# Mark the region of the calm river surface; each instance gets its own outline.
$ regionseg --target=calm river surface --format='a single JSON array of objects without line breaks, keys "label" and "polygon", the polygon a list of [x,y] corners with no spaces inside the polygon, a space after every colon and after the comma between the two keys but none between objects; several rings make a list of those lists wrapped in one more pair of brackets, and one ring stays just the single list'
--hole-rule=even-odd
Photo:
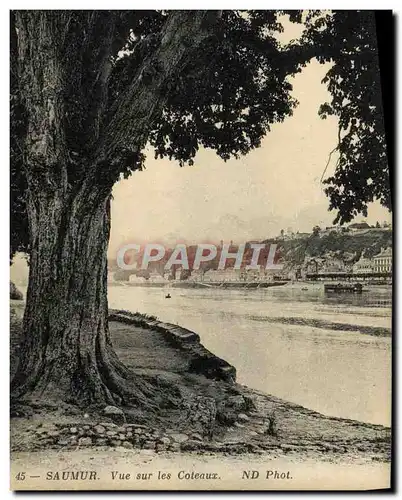
[{"label": "calm river surface", "polygon": [[306,290],[299,284],[261,290],[170,289],[171,299],[165,299],[166,289],[125,285],[109,286],[109,307],[156,315],[160,320],[175,323],[199,333],[202,342],[209,350],[236,366],[238,382],[310,408],[325,414],[390,426],[391,376],[391,288],[373,287],[359,296],[349,294],[326,297],[323,292],[323,285],[308,284]]}]

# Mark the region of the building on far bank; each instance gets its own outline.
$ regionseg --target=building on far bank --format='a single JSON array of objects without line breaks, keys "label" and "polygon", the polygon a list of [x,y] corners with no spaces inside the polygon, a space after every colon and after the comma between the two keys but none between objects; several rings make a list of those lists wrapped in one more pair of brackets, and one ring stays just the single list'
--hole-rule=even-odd
[{"label": "building on far bank", "polygon": [[165,277],[160,274],[160,273],[153,269],[153,270],[150,271],[149,277],[149,281],[152,282],[159,283],[163,283],[167,281]]},{"label": "building on far bank", "polygon": [[373,259],[365,258],[366,257],[361,257],[353,266],[353,273],[356,274],[369,274],[374,272],[374,263]]},{"label": "building on far bank", "polygon": [[286,273],[285,271],[285,279],[291,280],[292,281],[296,281],[302,278],[302,270],[300,266],[289,269]]},{"label": "building on far bank", "polygon": [[240,268],[242,269],[227,268],[223,270],[209,270],[201,275],[203,276],[195,274],[195,271],[192,272],[191,281],[202,281],[206,283],[210,282],[227,283],[244,283],[267,282],[273,281],[274,277],[272,270],[267,270],[262,267],[258,269],[252,269]]},{"label": "building on far bank", "polygon": [[321,230],[320,235],[321,236],[327,235],[331,233],[340,233],[345,229],[341,226],[337,225],[338,226],[328,226],[323,230]]},{"label": "building on far bank", "polygon": [[204,277],[205,271],[202,269],[191,270],[191,275],[189,276],[188,281],[197,282],[202,282],[204,281]]},{"label": "building on far bank", "polygon": [[348,226],[349,231],[356,232],[358,231],[370,229],[370,225],[365,222],[360,222],[358,223],[353,223]]},{"label": "building on far bank", "polygon": [[144,283],[146,278],[138,276],[134,273],[130,275],[128,281],[132,283]]},{"label": "building on far bank", "polygon": [[322,272],[326,273],[337,272],[342,272],[346,271],[345,266],[345,265],[342,259],[333,257],[326,257],[322,271]]},{"label": "building on far bank", "polygon": [[294,239],[307,239],[310,235],[310,233],[303,232],[299,232],[299,231],[294,234]]},{"label": "building on far bank", "polygon": [[390,248],[382,249],[379,254],[373,257],[374,265],[372,270],[376,273],[392,273],[392,248],[388,247]]},{"label": "building on far bank", "polygon": [[210,270],[205,273],[203,281],[206,282],[235,282],[240,280],[240,270],[236,270],[232,268],[229,268],[221,270]]}]

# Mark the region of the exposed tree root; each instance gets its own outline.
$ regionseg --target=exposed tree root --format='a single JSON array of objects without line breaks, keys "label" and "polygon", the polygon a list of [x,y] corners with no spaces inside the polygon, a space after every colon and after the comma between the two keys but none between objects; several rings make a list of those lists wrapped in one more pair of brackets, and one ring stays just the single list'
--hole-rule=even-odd
[{"label": "exposed tree root", "polygon": [[81,371],[70,378],[68,372],[63,375],[61,367],[53,368],[49,364],[33,373],[20,384],[15,379],[12,385],[11,400],[12,414],[16,416],[27,416],[32,412],[29,408],[48,406],[55,408],[67,405],[96,413],[102,414],[103,409],[110,405],[115,406],[123,410],[128,420],[139,419],[150,419],[154,421],[159,419],[161,409],[177,410],[182,403],[183,399],[180,389],[174,382],[170,383],[155,376],[137,374],[126,367],[118,358],[111,345],[107,345],[104,350],[97,352],[96,362],[81,366]]}]

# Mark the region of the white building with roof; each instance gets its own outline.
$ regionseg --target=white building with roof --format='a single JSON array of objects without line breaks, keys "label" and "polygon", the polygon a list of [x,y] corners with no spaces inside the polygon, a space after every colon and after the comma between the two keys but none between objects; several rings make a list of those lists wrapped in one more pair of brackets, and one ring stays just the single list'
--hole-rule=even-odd
[{"label": "white building with roof", "polygon": [[358,274],[369,274],[374,272],[374,263],[373,259],[365,258],[366,257],[361,257],[353,266],[353,273]]},{"label": "white building with roof", "polygon": [[379,273],[392,273],[392,248],[389,247],[385,249],[382,249],[380,253],[373,257],[374,264],[373,268],[374,272]]},{"label": "white building with roof", "polygon": [[129,282],[134,283],[144,283],[146,278],[138,276],[135,274],[131,274],[129,277]]},{"label": "white building with roof", "polygon": [[234,282],[239,281],[240,274],[239,270],[236,270],[232,268],[228,268],[223,270],[211,270],[207,271],[204,275],[204,282]]}]

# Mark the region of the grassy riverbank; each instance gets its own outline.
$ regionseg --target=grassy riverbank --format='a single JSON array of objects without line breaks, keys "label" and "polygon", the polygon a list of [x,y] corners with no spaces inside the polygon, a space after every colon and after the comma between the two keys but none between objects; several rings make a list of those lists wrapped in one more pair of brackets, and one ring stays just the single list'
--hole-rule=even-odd
[{"label": "grassy riverbank", "polygon": [[[11,421],[11,440],[12,458],[17,462],[23,459],[25,452],[40,453],[47,449],[61,450],[65,454],[84,452],[89,448],[94,449],[93,454],[104,453],[117,457],[122,450],[134,454],[145,448],[157,453],[169,453],[174,452],[217,455],[235,455],[250,453],[276,459],[311,460],[340,463],[387,463],[390,458],[390,428],[326,416],[261,392],[222,380],[215,380],[189,370],[194,358],[194,351],[183,346],[172,344],[161,331],[111,320],[110,332],[115,349],[120,359],[138,375],[158,380],[162,387],[166,386],[166,400],[159,401],[159,410],[153,414],[138,414],[136,422],[114,422],[113,418],[95,413],[90,409],[79,409],[68,405],[55,407],[43,404],[33,407],[31,416],[13,417]],[[15,369],[18,356],[23,308],[23,303],[13,301],[11,307],[11,369]],[[213,403],[217,409],[218,422],[211,427],[211,433],[205,433],[206,424],[200,420],[216,415],[207,411]],[[234,402],[228,409],[228,401]],[[218,410],[223,404],[224,411]]]}]

